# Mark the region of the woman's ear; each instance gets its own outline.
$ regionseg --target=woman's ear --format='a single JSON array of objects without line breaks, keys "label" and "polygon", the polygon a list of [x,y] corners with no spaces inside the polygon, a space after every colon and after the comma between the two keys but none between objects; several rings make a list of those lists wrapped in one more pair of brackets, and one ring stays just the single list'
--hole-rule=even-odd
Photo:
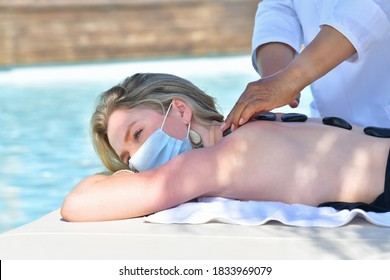
[{"label": "woman's ear", "polygon": [[173,99],[172,101],[172,105],[173,109],[177,111],[180,115],[186,125],[187,125],[191,122],[192,116],[192,109],[184,100],[178,99]]}]

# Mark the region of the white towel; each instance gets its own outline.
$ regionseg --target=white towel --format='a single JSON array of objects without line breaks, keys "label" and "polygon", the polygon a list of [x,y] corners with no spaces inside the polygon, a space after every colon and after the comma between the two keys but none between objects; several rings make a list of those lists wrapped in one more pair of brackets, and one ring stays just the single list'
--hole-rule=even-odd
[{"label": "white towel", "polygon": [[373,224],[379,226],[390,227],[390,212],[384,213],[366,212],[360,209],[346,210],[338,211],[330,207],[323,207],[319,208],[298,204],[288,204],[275,202],[242,201],[217,197],[201,198],[198,202],[188,202],[173,208],[158,212],[144,218],[146,222],[168,224],[172,223],[199,224],[210,222],[217,222],[242,225],[262,225],[270,221],[278,221],[286,225],[305,227],[337,227],[342,226],[350,222],[356,217],[361,217]]}]

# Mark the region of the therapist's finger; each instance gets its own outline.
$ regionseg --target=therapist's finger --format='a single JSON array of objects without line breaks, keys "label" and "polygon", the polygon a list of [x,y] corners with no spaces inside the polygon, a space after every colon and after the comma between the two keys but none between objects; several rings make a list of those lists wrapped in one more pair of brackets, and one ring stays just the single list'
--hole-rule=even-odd
[{"label": "therapist's finger", "polygon": [[239,126],[240,119],[242,111],[244,110],[245,104],[239,100],[235,105],[227,117],[224,123],[221,127],[223,131],[224,131],[229,128],[231,128],[232,131]]},{"label": "therapist's finger", "polygon": [[295,100],[288,105],[292,108],[297,108],[299,105],[299,100]]},{"label": "therapist's finger", "polygon": [[301,93],[300,95],[299,93],[299,96],[288,105],[292,108],[297,108],[299,106],[300,102]]},{"label": "therapist's finger", "polygon": [[224,125],[221,126],[223,131],[232,126],[232,130],[244,124],[250,120],[252,116],[259,112],[267,110],[271,110],[275,108],[275,103],[277,99],[275,92],[270,85],[269,79],[260,79],[260,80],[249,83],[231,111],[227,117]]},{"label": "therapist's finger", "polygon": [[223,130],[231,127],[233,132],[235,128],[237,128],[245,124],[257,114],[263,111],[268,109],[267,102],[262,98],[256,97],[258,98],[243,98],[239,101],[236,104],[228,116],[225,122],[225,126]]},{"label": "therapist's finger", "polygon": [[273,109],[274,109],[274,107],[270,105],[267,101],[259,99],[257,99],[247,104],[247,105],[243,110],[241,114],[241,117],[239,121],[239,126],[243,125],[256,116],[260,113],[263,112],[268,112]]}]

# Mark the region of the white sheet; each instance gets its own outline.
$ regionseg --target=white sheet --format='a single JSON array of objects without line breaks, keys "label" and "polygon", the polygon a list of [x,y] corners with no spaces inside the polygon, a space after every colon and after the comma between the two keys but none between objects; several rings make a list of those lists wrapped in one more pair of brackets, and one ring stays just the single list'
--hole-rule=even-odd
[{"label": "white sheet", "polygon": [[262,225],[270,221],[277,221],[286,225],[302,227],[339,227],[347,224],[356,217],[361,217],[373,224],[379,226],[390,227],[390,212],[384,213],[366,212],[359,209],[338,211],[330,207],[323,207],[319,208],[298,204],[287,204],[275,202],[241,201],[216,197],[202,198],[197,202],[191,202],[185,203],[173,208],[158,212],[144,218],[146,222],[155,223],[169,224],[173,223],[178,224],[199,224],[211,222],[217,222],[242,225]]}]

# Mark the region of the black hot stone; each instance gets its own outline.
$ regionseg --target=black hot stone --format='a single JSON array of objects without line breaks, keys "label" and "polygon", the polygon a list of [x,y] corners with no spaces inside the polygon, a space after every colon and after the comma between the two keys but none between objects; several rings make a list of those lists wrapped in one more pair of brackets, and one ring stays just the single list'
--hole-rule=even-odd
[{"label": "black hot stone", "polygon": [[259,114],[254,118],[258,120],[275,121],[276,119],[276,114],[271,112],[264,112]]},{"label": "black hot stone", "polygon": [[223,137],[224,137],[230,134],[231,132],[231,127],[228,128],[228,129],[223,132]]},{"label": "black hot stone", "polygon": [[390,138],[390,130],[389,128],[375,127],[372,126],[364,128],[364,133],[371,136],[385,138]]},{"label": "black hot stone", "polygon": [[281,118],[283,122],[305,122],[308,118],[305,114],[293,113],[286,113],[288,114],[283,114]]},{"label": "black hot stone", "polygon": [[352,125],[348,123],[348,122],[341,118],[335,117],[326,117],[322,119],[323,124],[338,127],[343,128],[349,130],[353,129],[352,128]]}]

